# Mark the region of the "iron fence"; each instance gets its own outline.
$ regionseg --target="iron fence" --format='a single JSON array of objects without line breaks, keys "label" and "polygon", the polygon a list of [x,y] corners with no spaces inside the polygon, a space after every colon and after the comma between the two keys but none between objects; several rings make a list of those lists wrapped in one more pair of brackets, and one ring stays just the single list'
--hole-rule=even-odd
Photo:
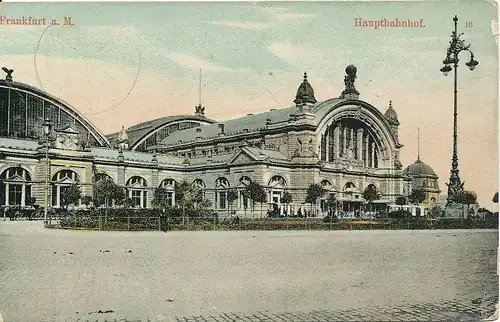
[{"label": "iron fence", "polygon": [[483,228],[498,229],[498,217],[486,219],[439,218],[433,219],[422,217],[371,219],[354,218],[342,219],[327,217],[322,219],[314,218],[262,218],[256,219],[233,217],[219,218],[216,214],[204,216],[171,216],[167,213],[157,212],[152,212],[145,214],[139,211],[130,211],[114,212],[99,211],[95,212],[69,212],[52,217],[51,228],[98,230],[143,231],[191,231],[214,230],[393,230],[436,229],[458,229]]}]

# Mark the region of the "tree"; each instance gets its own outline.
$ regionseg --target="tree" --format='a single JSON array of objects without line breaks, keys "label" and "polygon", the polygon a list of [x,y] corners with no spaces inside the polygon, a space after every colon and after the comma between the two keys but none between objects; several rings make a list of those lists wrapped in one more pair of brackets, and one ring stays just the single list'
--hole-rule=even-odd
[{"label": "tree", "polygon": [[[326,203],[328,211],[328,216],[332,216],[334,212],[333,210],[335,209],[337,201],[336,198],[335,194],[331,193],[330,193],[327,200],[326,199]],[[336,216],[336,211],[335,214]]]},{"label": "tree", "polygon": [[238,194],[236,190],[229,190],[227,193],[227,199],[229,206],[230,211],[231,213],[232,204],[234,201],[238,199]]},{"label": "tree", "polygon": [[60,201],[62,208],[66,209],[70,205],[76,205],[81,198],[81,191],[78,185],[73,184],[71,185],[64,186],[61,190]]},{"label": "tree", "polygon": [[288,204],[293,202],[293,197],[291,193],[287,191],[285,191],[284,193],[283,191],[283,196],[281,196],[281,202],[287,205],[287,211],[286,215],[288,215]]},{"label": "tree", "polygon": [[411,193],[408,197],[408,198],[411,203],[419,205],[421,203],[426,199],[426,194],[423,190],[419,189],[413,189]]},{"label": "tree", "polygon": [[402,206],[406,205],[407,203],[407,198],[404,196],[398,196],[395,201],[396,204]]},{"label": "tree", "polygon": [[112,180],[104,179],[94,183],[93,187],[95,204],[98,205],[103,205],[108,208],[114,200],[118,204],[122,203],[125,198],[125,193],[122,187],[118,186]]},{"label": "tree", "polygon": [[253,182],[246,186],[246,188],[247,194],[251,201],[252,199],[252,212],[254,209],[254,203],[256,202],[261,203],[261,213],[262,211],[262,204],[266,202],[267,200],[267,195],[265,191],[264,187],[257,183]]},{"label": "tree", "polygon": [[83,196],[82,199],[82,204],[86,206],[88,208],[89,206],[92,202],[93,198],[90,196]]},{"label": "tree", "polygon": [[468,211],[471,204],[475,204],[477,200],[477,194],[473,191],[464,191],[457,195],[457,196],[455,201],[461,204],[462,204],[462,210],[463,216],[461,217],[465,217],[464,206],[465,205],[467,205],[467,209]]},{"label": "tree", "polygon": [[205,215],[205,213],[211,205],[211,202],[203,197],[203,193],[200,187],[196,187],[185,181],[180,182],[182,183],[175,183],[175,196],[176,206],[182,209],[182,214],[183,224],[186,224],[188,222],[189,216],[196,216]]},{"label": "tree", "polygon": [[435,205],[431,207],[428,212],[430,217],[432,218],[436,218],[441,216],[442,212],[442,210],[440,206],[439,205]]},{"label": "tree", "polygon": [[305,201],[307,203],[311,203],[311,209],[313,204],[314,204],[315,214],[317,211],[317,200],[322,197],[323,197],[327,190],[322,187],[321,185],[317,184],[311,184],[308,188]]},{"label": "tree", "polygon": [[368,203],[370,211],[372,211],[371,207],[374,200],[376,200],[380,199],[380,195],[374,185],[371,184],[367,186],[363,192],[362,196]]},{"label": "tree", "polygon": [[155,208],[163,209],[167,208],[171,206],[171,204],[169,204],[170,200],[168,198],[169,196],[172,192],[162,187],[157,187],[154,191],[152,203],[152,206]]}]

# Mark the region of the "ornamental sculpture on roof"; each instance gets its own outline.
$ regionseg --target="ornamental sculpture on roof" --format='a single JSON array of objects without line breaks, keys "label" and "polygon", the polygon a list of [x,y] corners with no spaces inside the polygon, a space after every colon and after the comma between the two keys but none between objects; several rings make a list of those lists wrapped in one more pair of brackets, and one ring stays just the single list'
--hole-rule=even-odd
[{"label": "ornamental sculpture on roof", "polygon": [[12,81],[13,80],[12,75],[13,71],[14,71],[13,69],[9,69],[6,67],[2,67],[2,69],[6,74],[6,78],[4,78],[8,81]]},{"label": "ornamental sculpture on roof", "polygon": [[358,99],[359,95],[359,93],[356,89],[354,85],[354,83],[357,77],[356,76],[357,68],[353,65],[348,65],[345,71],[347,75],[346,75],[344,79],[345,89],[342,93],[341,97],[345,99]]},{"label": "ornamental sculpture on roof", "polygon": [[200,104],[196,106],[195,107],[195,114],[198,115],[204,115],[204,113],[205,107],[204,107]]}]

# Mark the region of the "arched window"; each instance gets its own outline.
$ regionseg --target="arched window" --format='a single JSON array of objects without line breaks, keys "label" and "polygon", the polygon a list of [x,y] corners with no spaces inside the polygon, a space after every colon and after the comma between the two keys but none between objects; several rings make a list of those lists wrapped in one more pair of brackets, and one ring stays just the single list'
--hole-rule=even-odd
[{"label": "arched window", "polygon": [[143,177],[137,176],[133,176],[127,181],[126,186],[128,192],[128,196],[132,201],[135,207],[143,208],[147,208],[147,186],[148,186],[147,182]]},{"label": "arched window", "polygon": [[103,172],[100,172],[95,174],[93,179],[95,184],[96,183],[105,180],[114,181],[111,176]]},{"label": "arched window", "polygon": [[195,179],[192,184],[192,185],[201,189],[205,189],[206,187],[206,186],[203,180],[199,179]]},{"label": "arched window", "polygon": [[325,189],[330,190],[332,187],[332,185],[330,181],[325,179],[320,182],[320,185]]},{"label": "arched window", "polygon": [[226,178],[222,177],[219,177],[215,182],[215,205],[217,209],[226,209],[227,207],[227,194],[229,187],[230,187],[229,182]]},{"label": "arched window", "polygon": [[61,170],[54,174],[52,178],[53,185],[52,188],[52,207],[61,207],[61,196],[64,192],[70,186],[79,184],[80,179],[77,173],[71,170]]},{"label": "arched window", "polygon": [[170,206],[174,206],[175,202],[175,188],[176,182],[175,180],[171,178],[166,178],[168,179],[164,179],[160,184],[160,187],[166,189],[166,204]]},{"label": "arched window", "polygon": [[286,187],[286,181],[282,176],[276,175],[270,179],[269,183],[269,187],[268,200],[272,203],[273,211],[273,212],[277,211],[282,212],[281,207],[281,199],[283,195],[284,190]]},{"label": "arched window", "polygon": [[252,183],[252,180],[247,176],[243,176],[239,179],[238,192],[238,205],[239,209],[243,209],[245,210],[249,208],[250,208],[250,200],[248,196],[246,188]]},{"label": "arched window", "polygon": [[28,203],[31,196],[31,177],[28,171],[21,167],[12,167],[4,171],[0,176],[1,185],[0,196],[0,205],[15,205],[24,206]]}]

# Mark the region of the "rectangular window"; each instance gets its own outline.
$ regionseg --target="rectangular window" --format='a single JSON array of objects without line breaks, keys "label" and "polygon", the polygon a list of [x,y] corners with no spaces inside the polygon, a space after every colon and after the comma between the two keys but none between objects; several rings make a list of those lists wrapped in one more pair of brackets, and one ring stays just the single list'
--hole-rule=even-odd
[{"label": "rectangular window", "polygon": [[321,140],[321,160],[326,160],[326,148],[327,150],[326,141],[326,135],[322,135]]},{"label": "rectangular window", "polygon": [[45,105],[45,118],[49,118],[54,129],[59,127],[59,109],[58,107],[46,102]]},{"label": "rectangular window", "polygon": [[11,112],[9,117],[10,125],[10,132],[11,136],[16,137],[22,138],[26,136],[26,97],[25,93],[15,91],[11,91]]},{"label": "rectangular window", "polygon": [[3,136],[7,136],[8,126],[8,100],[9,90],[5,88],[0,88],[0,135]]},{"label": "rectangular window", "polygon": [[39,98],[32,95],[28,95],[27,106],[27,122],[28,120],[27,128],[28,134],[27,132],[27,137],[31,138],[36,139],[40,138],[42,133],[42,126],[44,121],[43,112],[43,100]]},{"label": "rectangular window", "polygon": [[12,205],[21,205],[22,195],[22,185],[10,184],[9,187],[9,204]]},{"label": "rectangular window", "polygon": [[226,209],[226,192],[224,191],[220,191],[222,192],[218,192],[218,201],[219,209]]},{"label": "rectangular window", "polygon": [[141,191],[139,190],[132,190],[131,193],[131,198],[134,206],[141,206]]},{"label": "rectangular window", "polygon": [[60,126],[61,128],[65,128],[67,126],[71,126],[73,129],[74,127],[74,118],[68,113],[63,110],[61,110],[60,121]]},{"label": "rectangular window", "polygon": [[166,204],[170,206],[174,206],[173,193],[174,192],[167,192],[166,199]]}]

